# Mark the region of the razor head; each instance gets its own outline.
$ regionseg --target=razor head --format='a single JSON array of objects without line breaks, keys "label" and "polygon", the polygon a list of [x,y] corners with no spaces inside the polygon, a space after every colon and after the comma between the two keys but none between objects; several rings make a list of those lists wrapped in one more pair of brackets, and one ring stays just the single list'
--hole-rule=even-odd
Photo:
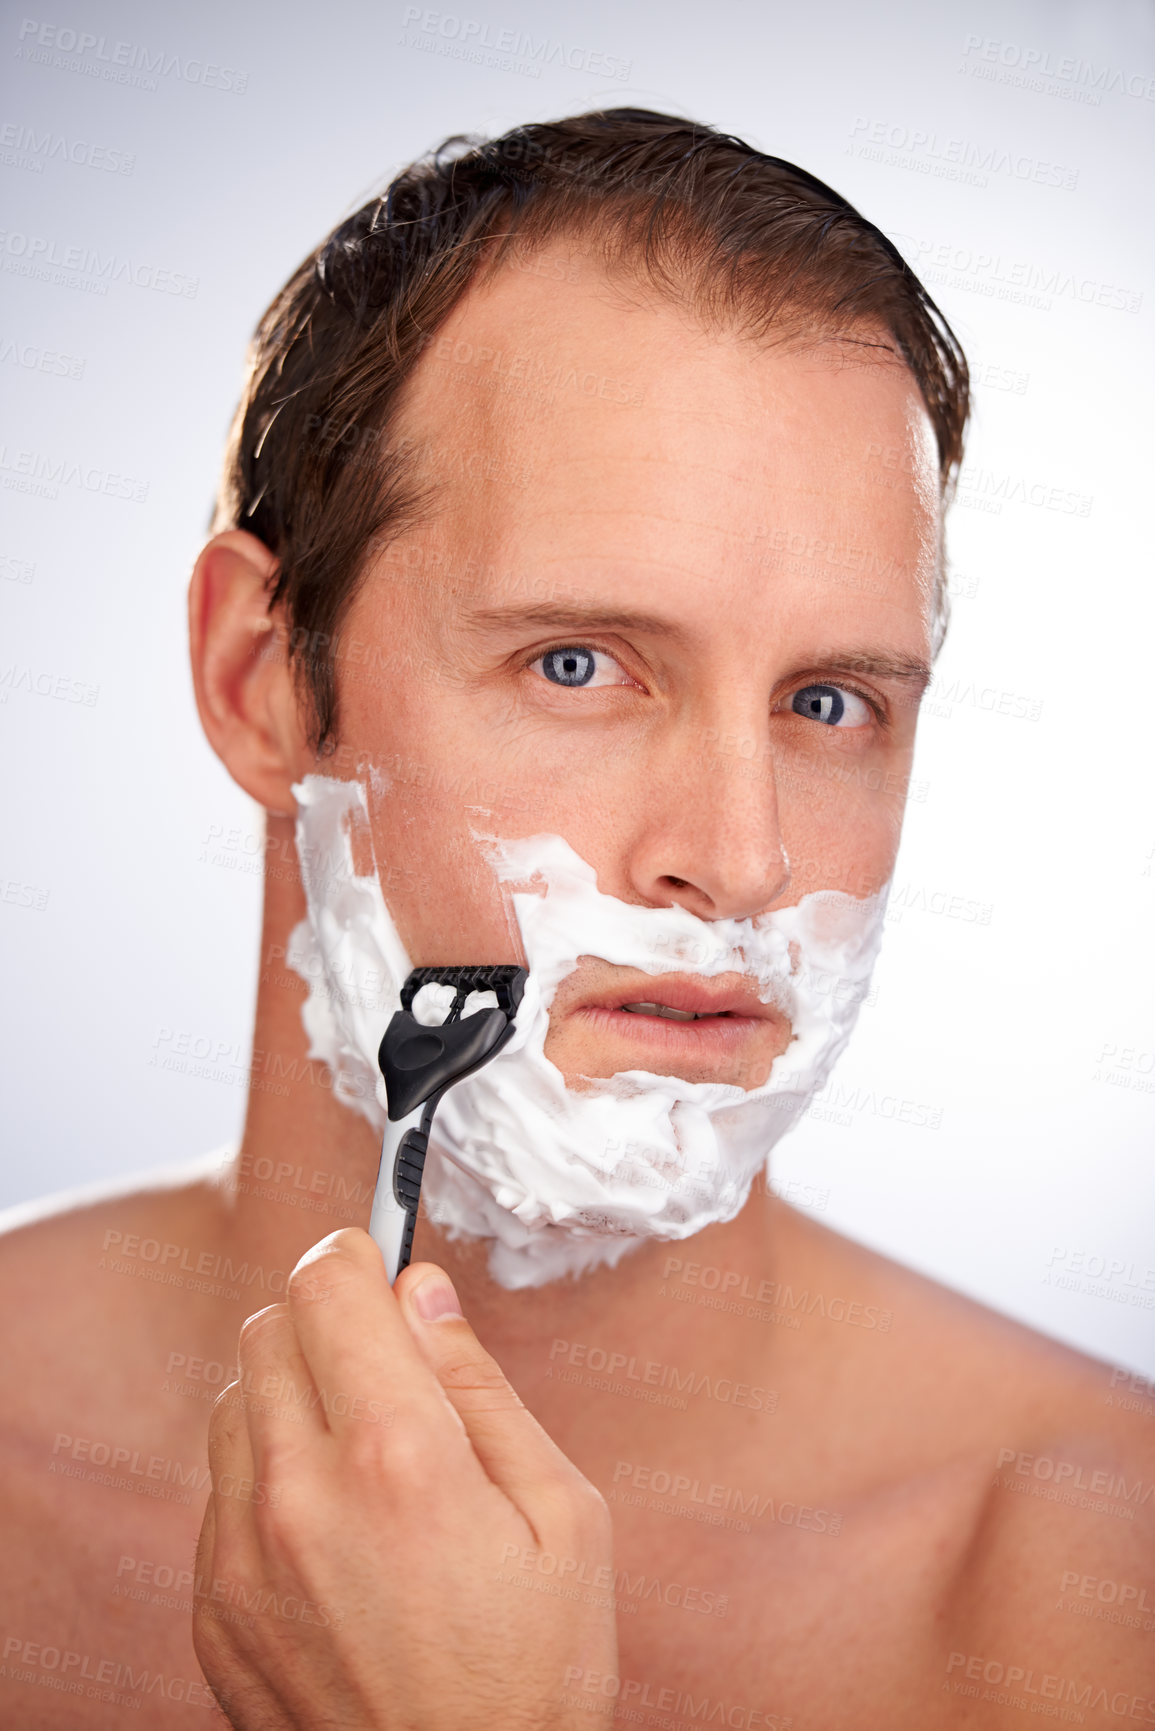
[{"label": "razor head", "polygon": [[[401,991],[402,1009],[394,1014],[379,1047],[378,1060],[386,1085],[389,1118],[396,1123],[424,1103],[431,1102],[428,1117],[444,1089],[475,1072],[504,1046],[513,1032],[515,1015],[524,993],[527,971],[519,966],[414,969]],[[424,1026],[412,1015],[412,1003],[417,991],[429,983],[454,986],[454,1001],[446,1021],[438,1026]],[[462,1017],[461,1012],[469,994],[480,991],[494,991],[499,1004]]]},{"label": "razor head", "polygon": [[458,1020],[467,998],[472,992],[493,991],[497,998],[497,1006],[512,1022],[521,1003],[527,976],[527,970],[517,965],[495,965],[491,966],[429,967],[413,969],[401,990],[401,1003],[404,1010],[410,1012],[417,992],[429,983],[455,987],[455,998],[447,1020]]}]

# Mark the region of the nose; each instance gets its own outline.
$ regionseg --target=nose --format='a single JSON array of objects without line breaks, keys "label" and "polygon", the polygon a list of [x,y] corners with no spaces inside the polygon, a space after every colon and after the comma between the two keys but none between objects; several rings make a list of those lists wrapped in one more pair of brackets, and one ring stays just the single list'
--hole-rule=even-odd
[{"label": "nose", "polygon": [[787,894],[791,873],[781,831],[775,769],[762,732],[739,736],[707,728],[699,751],[682,750],[653,777],[643,827],[629,861],[630,886],[651,906],[680,905],[704,920],[749,918],[764,911]]}]

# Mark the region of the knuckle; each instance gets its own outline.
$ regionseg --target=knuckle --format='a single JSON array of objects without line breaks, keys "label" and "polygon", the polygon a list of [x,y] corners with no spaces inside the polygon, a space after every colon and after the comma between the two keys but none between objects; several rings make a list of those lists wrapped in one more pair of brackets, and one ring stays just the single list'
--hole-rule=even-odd
[{"label": "knuckle", "polygon": [[288,1307],[281,1302],[263,1308],[253,1313],[242,1323],[239,1335],[239,1345],[242,1350],[247,1346],[259,1340],[269,1331],[274,1331],[285,1323],[289,1316]]},{"label": "knuckle", "polygon": [[592,1537],[612,1536],[612,1516],[604,1497],[597,1487],[585,1481],[576,1501],[575,1514],[583,1532]]},{"label": "knuckle", "polygon": [[350,1282],[364,1278],[366,1271],[374,1266],[383,1273],[383,1264],[380,1251],[366,1232],[355,1228],[342,1228],[328,1235],[303,1256],[290,1274],[286,1289],[290,1298],[325,1301],[325,1296],[338,1291]]},{"label": "knuckle", "polygon": [[268,1499],[275,1508],[284,1492],[294,1492],[299,1485],[312,1485],[320,1490],[321,1476],[312,1468],[307,1452],[297,1435],[271,1427],[265,1431],[262,1440],[261,1483],[266,1489],[280,1494]]},{"label": "knuckle", "polygon": [[392,1480],[411,1484],[425,1478],[428,1452],[421,1439],[412,1434],[390,1435],[387,1447],[383,1446],[384,1441],[367,1426],[348,1440],[348,1464],[353,1472],[367,1481],[386,1487]]},{"label": "knuckle", "polygon": [[[343,1293],[362,1284],[367,1276],[369,1265],[361,1246],[351,1246],[325,1239],[320,1246],[303,1258],[291,1272],[286,1283],[286,1295],[290,1308],[307,1304],[328,1304],[340,1298]],[[368,1240],[382,1272],[381,1252]]]},{"label": "knuckle", "polygon": [[313,1259],[293,1269],[286,1283],[286,1295],[292,1305],[329,1302],[331,1298],[348,1281],[348,1271],[339,1268],[336,1256],[331,1253],[320,1259]]},{"label": "knuckle", "polygon": [[603,1496],[596,1486],[579,1473],[575,1472],[566,1487],[566,1496],[573,1518],[579,1521],[595,1522],[608,1517],[609,1512]]},{"label": "knuckle", "polygon": [[206,1561],[205,1570],[198,1575],[198,1586],[194,1596],[194,1611],[211,1619],[217,1612],[209,1595],[213,1586],[222,1581],[236,1582],[245,1580],[255,1555],[251,1543],[218,1531],[211,1558]]},{"label": "knuckle", "polygon": [[609,1509],[600,1491],[576,1469],[559,1462],[554,1472],[545,1478],[539,1486],[540,1507],[551,1530],[565,1535],[570,1543],[584,1547],[595,1547],[609,1541],[612,1535],[612,1522]]},{"label": "knuckle", "polygon": [[250,1371],[269,1356],[271,1346],[284,1329],[290,1315],[287,1305],[279,1304],[257,1312],[245,1320],[240,1329],[237,1354],[240,1367]]},{"label": "knuckle", "polygon": [[387,1503],[399,1502],[401,1506],[410,1506],[415,1499],[434,1496],[438,1487],[448,1482],[441,1451],[432,1445],[429,1437],[418,1430],[391,1431],[384,1436],[374,1434],[376,1427],[364,1427],[364,1433],[349,1437],[347,1448],[347,1463],[355,1479],[368,1496],[380,1499]]},{"label": "knuckle", "polygon": [[208,1444],[210,1456],[215,1458],[220,1452],[228,1449],[238,1438],[245,1426],[243,1390],[240,1382],[234,1382],[224,1388],[214,1401],[209,1420]]},{"label": "knuckle", "polygon": [[282,1494],[267,1497],[253,1508],[253,1520],[261,1558],[277,1572],[297,1579],[324,1544],[326,1530],[331,1534],[332,1528],[325,1529],[314,1497],[298,1498]]},{"label": "knuckle", "polygon": [[273,1470],[253,1484],[251,1498],[246,1504],[248,1530],[240,1536],[247,1567],[266,1569],[270,1559],[298,1570],[310,1556],[331,1551],[334,1534],[349,1520],[348,1500],[327,1475],[289,1470],[279,1473]]},{"label": "knuckle", "polygon": [[210,1425],[223,1426],[231,1423],[235,1414],[240,1410],[242,1386],[239,1380],[235,1380],[225,1385],[215,1399],[211,1410]]},{"label": "knuckle", "polygon": [[367,1253],[380,1256],[368,1233],[362,1229],[353,1227],[344,1227],[333,1231],[324,1242],[328,1252],[351,1257],[359,1262],[365,1260]]},{"label": "knuckle", "polygon": [[439,1363],[437,1375],[443,1387],[459,1392],[507,1393],[511,1403],[522,1404],[496,1361],[479,1349],[470,1350],[463,1342],[461,1347]]}]

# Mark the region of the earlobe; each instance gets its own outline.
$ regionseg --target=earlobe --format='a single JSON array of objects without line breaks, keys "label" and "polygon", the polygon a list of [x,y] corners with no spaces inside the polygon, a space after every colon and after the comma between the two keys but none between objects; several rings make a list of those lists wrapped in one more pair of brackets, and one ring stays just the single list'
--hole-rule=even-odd
[{"label": "earlobe", "polygon": [[215,536],[203,549],[194,568],[189,591],[190,654],[197,707],[207,738],[235,781],[270,812],[288,815],[296,810],[291,787],[304,770],[305,740],[289,659],[287,633],[282,621],[269,611],[269,594],[279,566],[276,557],[260,540],[245,531],[231,530]]}]

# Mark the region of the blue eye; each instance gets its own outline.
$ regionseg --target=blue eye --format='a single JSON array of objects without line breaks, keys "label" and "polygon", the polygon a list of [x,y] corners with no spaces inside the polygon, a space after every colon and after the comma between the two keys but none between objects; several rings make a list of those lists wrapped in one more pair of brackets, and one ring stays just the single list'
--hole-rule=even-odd
[{"label": "blue eye", "polygon": [[633,683],[616,659],[606,652],[582,645],[566,645],[546,651],[531,664],[531,669],[540,672],[544,678],[555,685],[567,688],[593,688],[616,685],[629,685]]},{"label": "blue eye", "polygon": [[545,677],[553,683],[564,686],[581,686],[589,683],[595,673],[595,654],[588,649],[574,646],[557,649],[547,652],[541,659],[541,668]]},{"label": "blue eye", "polygon": [[794,713],[830,726],[859,726],[869,721],[871,712],[863,699],[847,689],[824,684],[814,684],[803,688],[794,694],[791,707]]}]

